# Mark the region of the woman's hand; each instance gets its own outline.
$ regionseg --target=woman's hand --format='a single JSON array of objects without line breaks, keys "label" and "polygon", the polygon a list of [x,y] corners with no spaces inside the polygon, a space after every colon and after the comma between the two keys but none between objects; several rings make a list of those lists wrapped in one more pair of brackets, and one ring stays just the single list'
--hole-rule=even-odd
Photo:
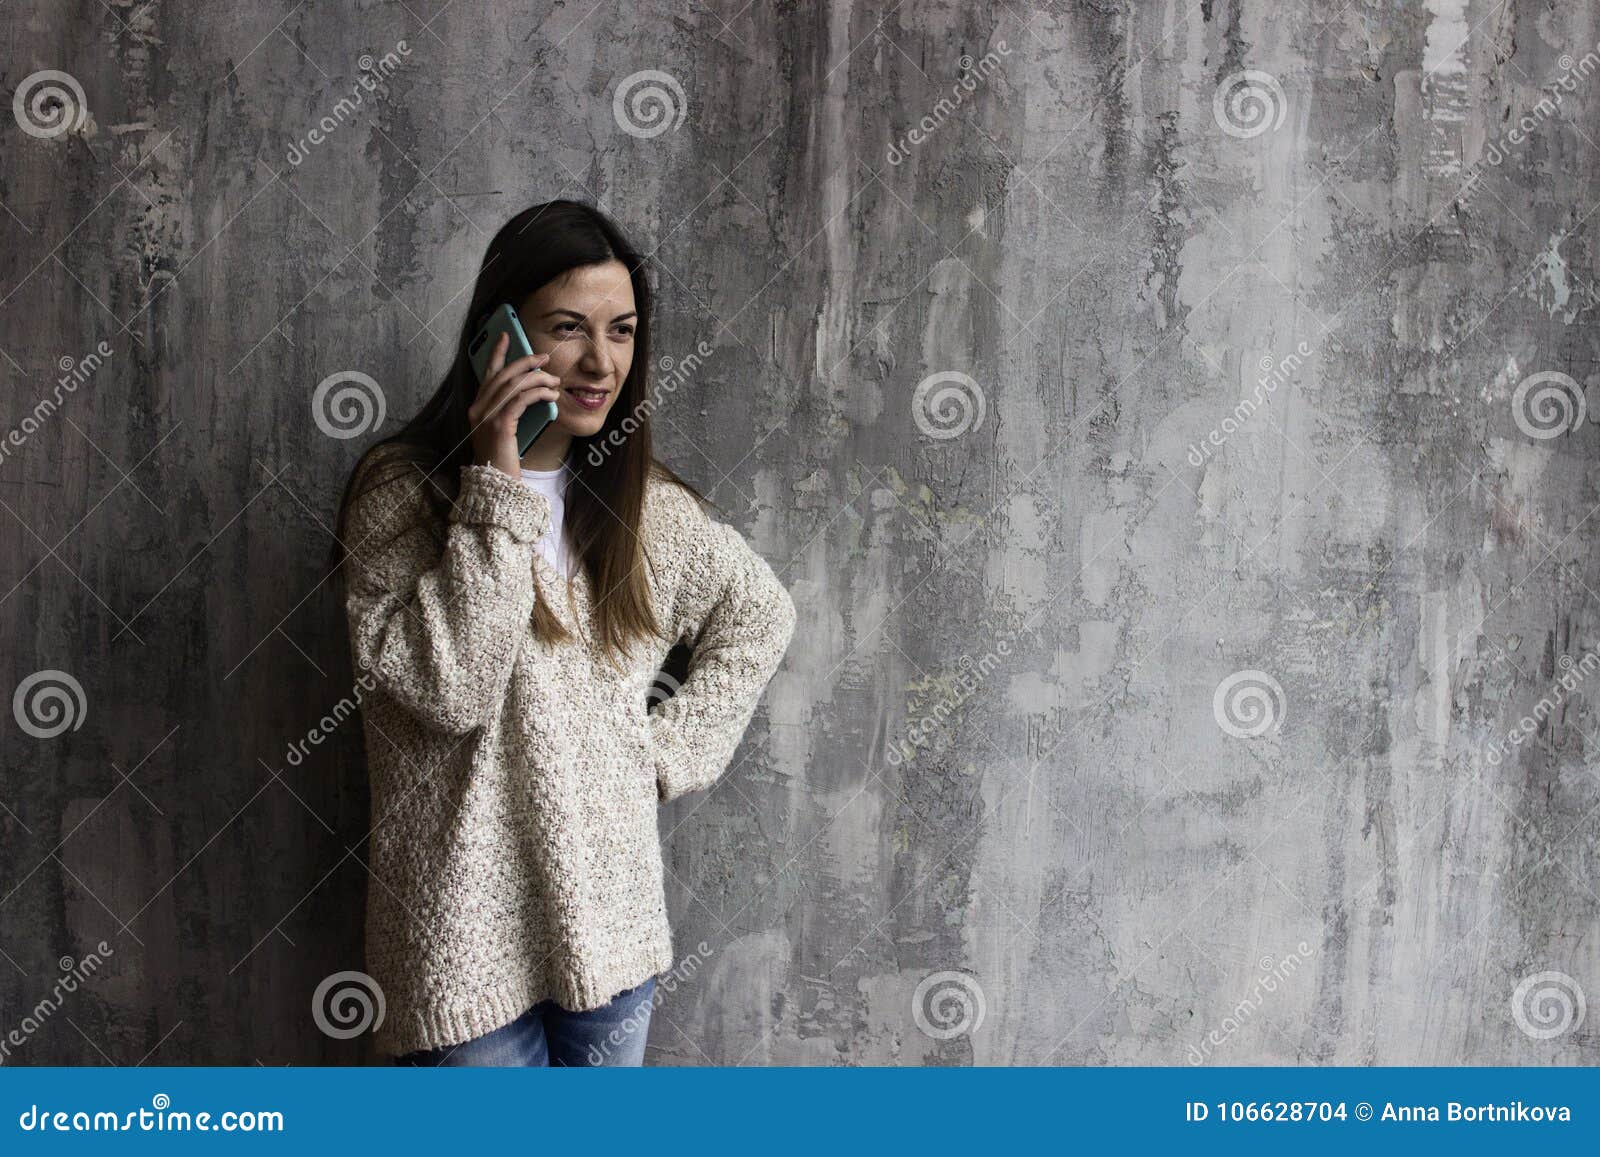
[{"label": "woman's hand", "polygon": [[534,354],[506,363],[504,359],[509,343],[509,335],[502,333],[496,340],[486,372],[486,377],[468,411],[474,460],[478,463],[495,466],[516,481],[521,479],[516,433],[518,421],[527,407],[544,401],[558,402],[560,379],[538,368],[548,360],[549,354]]}]

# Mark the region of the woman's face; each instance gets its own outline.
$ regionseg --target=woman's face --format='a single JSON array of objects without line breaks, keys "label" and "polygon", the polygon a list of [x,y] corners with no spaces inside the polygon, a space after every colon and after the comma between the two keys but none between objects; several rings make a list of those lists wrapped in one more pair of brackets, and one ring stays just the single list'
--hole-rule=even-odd
[{"label": "woman's face", "polygon": [[547,353],[551,356],[542,369],[560,379],[556,427],[574,437],[591,437],[601,430],[631,367],[637,318],[633,290],[627,268],[618,260],[575,268],[544,285],[519,305],[519,318],[535,354]]}]

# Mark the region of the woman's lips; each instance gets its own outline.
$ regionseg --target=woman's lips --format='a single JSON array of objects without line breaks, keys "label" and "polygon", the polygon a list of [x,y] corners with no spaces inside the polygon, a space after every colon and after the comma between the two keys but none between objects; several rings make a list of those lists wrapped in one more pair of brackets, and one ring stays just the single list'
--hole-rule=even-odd
[{"label": "woman's lips", "polygon": [[578,387],[567,387],[565,392],[569,394],[577,404],[588,410],[598,410],[604,406],[609,395],[609,390],[593,389]]}]

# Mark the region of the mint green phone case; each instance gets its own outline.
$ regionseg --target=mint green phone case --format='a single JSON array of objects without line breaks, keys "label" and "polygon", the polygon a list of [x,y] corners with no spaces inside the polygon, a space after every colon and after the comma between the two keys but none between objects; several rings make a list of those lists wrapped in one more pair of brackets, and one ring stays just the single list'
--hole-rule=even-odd
[{"label": "mint green phone case", "polygon": [[[507,363],[533,353],[514,308],[504,303],[490,315],[469,345],[469,357],[480,384],[484,379],[493,348],[501,333],[510,333],[510,340],[505,359]],[[556,403],[545,401],[528,407],[518,420],[517,439],[519,456],[524,455],[543,430],[558,416]]]}]

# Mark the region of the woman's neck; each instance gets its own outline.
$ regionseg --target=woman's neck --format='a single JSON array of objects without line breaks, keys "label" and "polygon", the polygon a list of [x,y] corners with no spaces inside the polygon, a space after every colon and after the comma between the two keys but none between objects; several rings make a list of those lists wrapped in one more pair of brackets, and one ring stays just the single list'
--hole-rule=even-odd
[{"label": "woman's neck", "polygon": [[552,425],[539,436],[520,461],[521,467],[529,470],[542,471],[555,470],[564,464],[571,445],[571,434],[556,428]]}]

